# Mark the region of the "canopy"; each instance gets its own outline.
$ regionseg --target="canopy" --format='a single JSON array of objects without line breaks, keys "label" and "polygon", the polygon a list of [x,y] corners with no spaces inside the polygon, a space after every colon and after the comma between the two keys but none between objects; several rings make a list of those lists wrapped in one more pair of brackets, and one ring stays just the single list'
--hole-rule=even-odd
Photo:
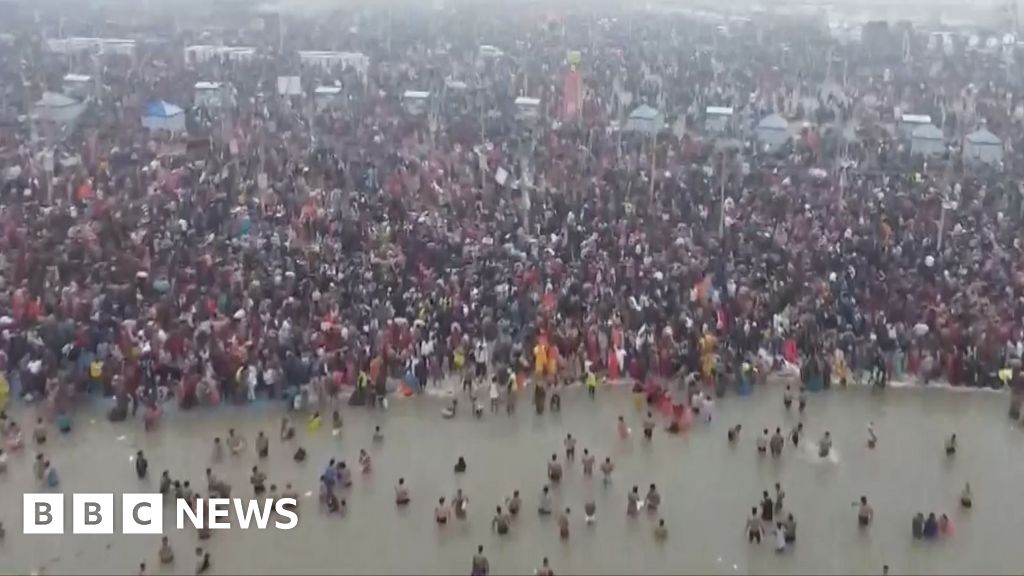
[{"label": "canopy", "polygon": [[84,104],[74,99],[59,93],[51,92],[45,92],[40,100],[34,105],[33,112],[34,116],[41,120],[60,123],[73,122],[84,110]]},{"label": "canopy", "polygon": [[788,130],[789,124],[787,120],[778,114],[772,114],[767,116],[760,121],[757,126],[758,130],[780,130],[784,131]]},{"label": "canopy", "polygon": [[142,120],[142,125],[151,130],[165,130],[173,132],[181,132],[185,131],[185,117],[184,110],[177,106],[164,101],[157,101],[150,104],[145,110]]},{"label": "canopy", "polygon": [[931,124],[924,124],[914,129],[912,136],[913,139],[931,140],[942,140],[944,136],[943,132],[938,128]]},{"label": "canopy", "polygon": [[982,128],[974,132],[973,132],[966,137],[969,143],[981,145],[997,145],[1001,146],[1002,144],[1001,140],[991,132],[984,128]]},{"label": "canopy", "polygon": [[656,134],[663,126],[663,119],[660,112],[656,109],[647,105],[641,105],[632,111],[628,116],[625,129],[628,131],[645,133],[646,134]]}]

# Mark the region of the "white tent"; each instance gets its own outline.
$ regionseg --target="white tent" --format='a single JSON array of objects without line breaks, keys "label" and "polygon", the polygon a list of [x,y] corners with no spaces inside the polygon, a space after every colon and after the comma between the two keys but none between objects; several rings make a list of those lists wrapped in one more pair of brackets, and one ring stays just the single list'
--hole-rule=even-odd
[{"label": "white tent", "polygon": [[789,140],[789,122],[779,114],[772,114],[762,119],[758,124],[756,130],[757,139],[763,145],[773,149],[782,146]]},{"label": "white tent", "polygon": [[314,105],[317,110],[322,110],[336,104],[340,99],[342,88],[338,86],[319,86],[314,91]]},{"label": "white tent", "polygon": [[412,114],[422,114],[426,112],[429,102],[431,92],[408,90],[403,93],[402,99],[403,105],[408,112]]},{"label": "white tent", "polygon": [[705,111],[705,129],[712,132],[726,132],[731,127],[734,111],[732,107],[714,106],[708,106]]},{"label": "white tent", "polygon": [[178,106],[162,101],[158,101],[149,105],[146,109],[142,118],[142,125],[146,128],[152,130],[164,130],[172,132],[184,132],[186,129],[186,123],[184,110]]},{"label": "white tent", "polygon": [[539,116],[540,108],[540,99],[524,96],[520,96],[515,99],[514,103],[517,110],[517,117],[525,119],[532,119]]},{"label": "white tent", "polygon": [[931,124],[924,124],[913,130],[911,141],[911,150],[914,155],[918,154],[926,156],[941,156],[945,151],[944,135],[940,129]]},{"label": "white tent", "polygon": [[85,105],[78,101],[62,94],[51,92],[45,92],[40,100],[36,102],[33,108],[33,116],[40,120],[58,123],[66,123],[73,122],[84,111]]},{"label": "white tent", "polygon": [[994,164],[1000,162],[1003,156],[1003,152],[1002,141],[996,136],[985,128],[983,127],[978,130],[970,134],[966,138],[966,143],[964,147],[964,151],[965,159],[973,160],[989,164]]},{"label": "white tent", "polygon": [[902,114],[899,119],[899,126],[904,138],[912,138],[913,132],[919,127],[933,124],[932,119],[929,115],[921,114]]},{"label": "white tent", "polygon": [[649,135],[656,134],[664,125],[663,117],[658,110],[645,104],[638,107],[629,114],[625,127],[626,131],[643,133]]},{"label": "white tent", "polygon": [[300,76],[278,76],[277,81],[277,88],[279,96],[301,96],[303,93]]},{"label": "white tent", "polygon": [[200,81],[195,84],[194,89],[194,101],[196,106],[213,107],[217,107],[223,104],[223,94],[221,84],[217,82]]},{"label": "white tent", "polygon": [[66,95],[76,98],[85,98],[90,94],[94,85],[92,77],[88,75],[78,74],[68,74],[64,76],[62,83],[62,92]]}]

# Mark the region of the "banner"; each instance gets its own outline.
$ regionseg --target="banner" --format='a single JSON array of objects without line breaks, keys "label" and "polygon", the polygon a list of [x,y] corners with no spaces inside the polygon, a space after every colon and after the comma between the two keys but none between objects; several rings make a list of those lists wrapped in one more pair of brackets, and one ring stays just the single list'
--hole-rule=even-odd
[{"label": "banner", "polygon": [[562,122],[573,120],[581,113],[583,95],[582,78],[580,73],[573,67],[566,72],[563,84],[563,94],[561,116]]}]

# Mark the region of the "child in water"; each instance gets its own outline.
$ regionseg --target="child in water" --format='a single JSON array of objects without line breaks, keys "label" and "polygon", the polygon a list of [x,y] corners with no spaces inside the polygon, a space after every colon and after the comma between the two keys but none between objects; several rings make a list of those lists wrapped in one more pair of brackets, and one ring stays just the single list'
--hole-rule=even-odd
[{"label": "child in water", "polygon": [[617,427],[618,433],[621,439],[627,439],[631,434],[631,429],[625,424],[624,417],[620,415],[618,419]]}]

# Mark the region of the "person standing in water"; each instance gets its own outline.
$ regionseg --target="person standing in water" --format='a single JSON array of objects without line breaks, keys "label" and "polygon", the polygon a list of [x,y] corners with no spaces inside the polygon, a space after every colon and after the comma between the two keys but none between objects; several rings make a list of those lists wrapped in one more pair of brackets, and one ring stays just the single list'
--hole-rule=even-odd
[{"label": "person standing in water", "polygon": [[762,523],[758,515],[757,507],[756,506],[751,509],[751,514],[746,523],[746,530],[748,538],[748,542],[760,544],[762,539],[763,528]]},{"label": "person standing in water", "polygon": [[396,505],[401,507],[409,504],[410,500],[409,493],[405,483],[404,478],[400,478],[395,489],[395,497]]},{"label": "person standing in water", "polygon": [[535,571],[536,576],[554,576],[554,572],[551,568],[549,564],[549,560],[546,556],[542,560],[542,566]]},{"label": "person standing in water", "polygon": [[139,450],[136,455],[134,464],[137,476],[140,480],[144,479],[147,475],[148,471],[148,460],[146,459],[142,450]]},{"label": "person standing in water", "polygon": [[860,498],[857,517],[858,517],[858,525],[862,528],[867,528],[873,520],[873,509],[869,503],[866,496],[861,496]]},{"label": "person standing in water", "polygon": [[831,451],[832,445],[832,441],[831,436],[829,431],[825,431],[823,436],[818,445],[818,454],[820,458],[825,458],[829,457]]},{"label": "person standing in water", "polygon": [[559,531],[559,535],[562,540],[568,540],[570,535],[569,528],[569,521],[570,509],[566,508],[564,512],[559,515],[557,522]]},{"label": "person standing in water", "polygon": [[576,440],[571,433],[566,436],[564,443],[567,462],[574,460],[575,454]]},{"label": "person standing in water", "polygon": [[960,504],[962,508],[967,509],[971,509],[973,505],[973,497],[970,485],[969,483],[966,483],[960,496]]},{"label": "person standing in water", "polygon": [[756,447],[758,454],[762,456],[767,453],[769,437],[767,427],[763,431],[762,435],[757,438],[756,443]]},{"label": "person standing in water", "polygon": [[644,502],[647,511],[652,514],[656,514],[660,505],[661,498],[654,483],[652,483],[646,496]]},{"label": "person standing in water", "polygon": [[770,451],[772,456],[776,458],[781,457],[785,443],[785,439],[781,433],[781,429],[777,427],[769,442]]},{"label": "person standing in water", "polygon": [[557,454],[552,454],[551,460],[548,464],[547,471],[548,479],[553,483],[559,483],[562,476],[562,466],[557,460]]},{"label": "person standing in water", "polygon": [[957,436],[954,432],[947,440],[945,444],[945,452],[947,456],[951,457],[955,455],[957,450]]},{"label": "person standing in water", "polygon": [[870,449],[874,449],[877,444],[877,437],[874,428],[873,422],[869,422],[867,430],[868,435],[867,446]]},{"label": "person standing in water", "polygon": [[490,568],[488,559],[483,553],[483,546],[478,544],[477,552],[472,559],[471,576],[488,576]]},{"label": "person standing in water", "polygon": [[513,517],[517,516],[521,507],[521,499],[518,490],[514,490],[512,497],[506,501],[506,507],[509,514]]},{"label": "person standing in water", "polygon": [[255,444],[258,456],[260,459],[264,459],[268,457],[269,453],[269,440],[266,436],[263,431],[260,431],[256,439]]},{"label": "person standing in water", "polygon": [[595,459],[593,455],[589,453],[588,449],[584,448],[582,459],[583,473],[585,477],[592,477],[594,468]]},{"label": "person standing in water", "polygon": [[640,507],[640,501],[637,486],[633,486],[631,491],[627,495],[627,516],[634,517],[636,516]]},{"label": "person standing in water", "polygon": [[788,411],[790,411],[793,400],[791,389],[790,385],[786,385],[783,396],[783,400],[784,408]]},{"label": "person standing in water", "polygon": [[798,422],[797,426],[791,431],[790,435],[790,439],[794,447],[798,449],[800,440],[802,436],[803,430],[803,422]]},{"label": "person standing in water", "polygon": [[507,514],[504,513],[501,506],[497,506],[495,515],[492,521],[492,528],[497,534],[502,536],[508,534],[510,523],[510,519]]},{"label": "person standing in water", "polygon": [[646,417],[643,422],[643,433],[646,440],[650,441],[653,437],[653,433],[655,426],[655,421],[651,412],[647,412]]},{"label": "person standing in water", "polygon": [[661,542],[666,540],[668,533],[664,518],[660,518],[657,525],[654,529],[654,534],[655,540]]},{"label": "person standing in water", "polygon": [[774,516],[780,517],[783,510],[783,504],[786,493],[781,487],[781,484],[777,482],[775,486]]},{"label": "person standing in water", "polygon": [[799,391],[798,400],[798,411],[801,415],[805,412],[807,404],[807,396],[805,387],[801,386]]},{"label": "person standing in water", "polygon": [[606,457],[600,468],[603,475],[603,482],[606,486],[611,483],[611,476],[614,469],[614,464],[611,462],[610,457]]}]

